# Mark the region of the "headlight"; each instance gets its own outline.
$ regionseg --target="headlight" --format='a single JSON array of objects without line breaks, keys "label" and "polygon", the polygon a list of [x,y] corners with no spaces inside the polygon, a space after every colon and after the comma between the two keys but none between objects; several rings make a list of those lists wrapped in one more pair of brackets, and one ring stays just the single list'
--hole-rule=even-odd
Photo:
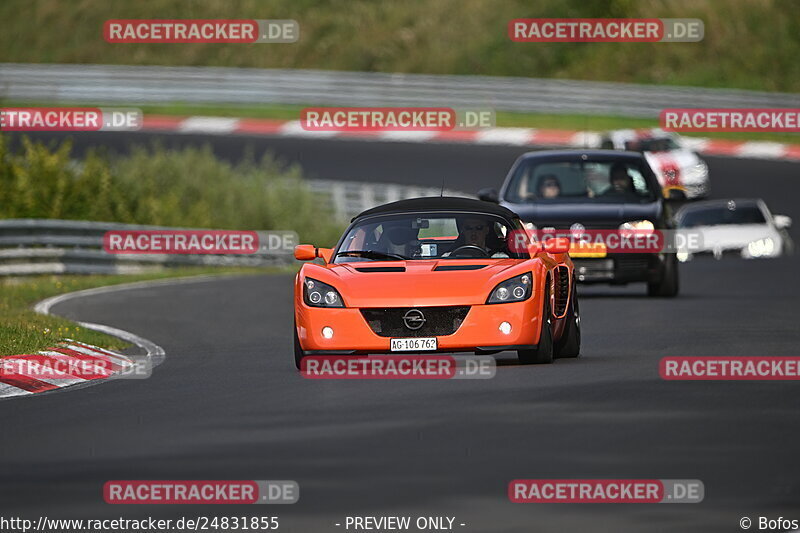
[{"label": "headlight", "polygon": [[649,220],[639,220],[637,221],[632,221],[624,223],[620,225],[619,229],[624,230],[631,230],[650,231],[654,231],[654,224]]},{"label": "headlight", "polygon": [[531,222],[525,222],[524,224],[524,228],[527,230],[531,231],[535,231],[537,228],[535,224]]},{"label": "headlight", "polygon": [[310,306],[317,307],[324,307],[337,308],[344,307],[343,300],[336,289],[329,285],[310,278],[306,278],[303,285],[303,298],[305,303]]},{"label": "headlight", "polygon": [[769,256],[774,253],[775,247],[773,239],[767,237],[749,243],[746,250],[743,255],[755,258]]},{"label": "headlight", "polygon": [[529,272],[502,282],[495,287],[487,301],[488,304],[519,302],[528,299],[532,293],[532,274]]}]

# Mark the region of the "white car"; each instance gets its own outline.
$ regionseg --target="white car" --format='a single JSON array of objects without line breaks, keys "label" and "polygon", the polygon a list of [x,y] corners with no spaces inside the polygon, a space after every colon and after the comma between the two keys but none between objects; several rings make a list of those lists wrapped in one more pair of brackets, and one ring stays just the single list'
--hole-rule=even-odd
[{"label": "white car", "polygon": [[673,189],[683,190],[688,200],[709,196],[709,174],[707,164],[688,146],[686,141],[677,134],[659,129],[648,129],[640,130],[626,129],[607,132],[601,138],[601,148],[642,152],[657,176],[662,187],[666,191]]},{"label": "white car", "polygon": [[[686,261],[697,255],[711,255],[718,260],[724,257],[739,257],[747,259],[777,257],[794,252],[794,244],[787,230],[791,225],[792,221],[790,217],[783,215],[773,215],[761,199],[729,199],[704,201],[685,205],[677,212],[675,217],[681,244],[678,248],[677,254],[680,261]],[[692,233],[697,238],[691,239]]]}]

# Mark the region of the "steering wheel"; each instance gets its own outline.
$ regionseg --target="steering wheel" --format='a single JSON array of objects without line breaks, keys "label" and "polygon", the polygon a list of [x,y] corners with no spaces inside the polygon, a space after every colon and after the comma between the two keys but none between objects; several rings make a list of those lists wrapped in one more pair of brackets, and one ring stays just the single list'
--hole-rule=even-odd
[{"label": "steering wheel", "polygon": [[471,252],[467,254],[467,257],[482,257],[489,258],[490,256],[486,250],[479,246],[475,245],[463,245],[455,249],[450,252],[450,257],[455,257],[459,252],[464,251]]}]

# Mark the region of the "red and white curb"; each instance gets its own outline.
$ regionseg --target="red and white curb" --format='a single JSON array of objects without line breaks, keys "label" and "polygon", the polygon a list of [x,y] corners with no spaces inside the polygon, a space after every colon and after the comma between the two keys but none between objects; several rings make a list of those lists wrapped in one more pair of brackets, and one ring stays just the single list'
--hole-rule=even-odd
[{"label": "red and white curb", "polygon": [[[488,129],[440,132],[413,131],[377,132],[319,132],[303,130],[298,120],[288,121],[261,119],[193,116],[188,117],[144,115],[142,131],[225,135],[230,134],[314,138],[344,138],[390,142],[432,142],[527,146],[556,146],[594,148],[599,147],[600,137],[599,132],[567,130],[521,128],[492,128]],[[800,160],[800,144],[754,141],[739,141],[693,137],[683,137],[684,141],[694,150],[703,154],[747,158],[786,160]]]},{"label": "red and white curb", "polygon": [[[92,381],[110,378],[132,369],[136,363],[126,356],[115,352],[66,338],[62,343],[54,347],[31,354],[11,356],[0,358],[0,398],[26,395],[51,391]],[[46,373],[36,368],[50,368]]]},{"label": "red and white curb", "polygon": [[[162,347],[144,338],[124,330],[105,325],[86,322],[76,322],[79,326],[119,338],[138,347],[142,355],[128,356],[87,344],[67,339],[57,347],[34,354],[11,356],[0,358],[0,365],[5,361],[13,369],[31,367],[36,368],[32,365],[20,365],[14,359],[31,358],[42,365],[56,361],[73,362],[62,357],[72,357],[76,366],[81,365],[80,376],[71,375],[68,370],[54,379],[22,375],[9,377],[10,372],[4,371],[0,378],[0,400],[11,397],[19,397],[71,387],[98,383],[120,377],[127,373],[137,377],[147,377],[152,369],[164,360],[166,353]],[[50,297],[39,302],[34,308],[37,313],[49,315],[53,306],[59,303],[77,298],[128,290],[156,287],[171,284],[210,281],[219,277],[204,275],[193,277],[136,282],[82,290]],[[97,358],[98,375],[87,375],[84,361],[91,358]],[[55,368],[63,368],[65,364],[58,364]],[[101,370],[106,370],[105,375],[101,375]],[[45,358],[56,358],[49,361]]]}]

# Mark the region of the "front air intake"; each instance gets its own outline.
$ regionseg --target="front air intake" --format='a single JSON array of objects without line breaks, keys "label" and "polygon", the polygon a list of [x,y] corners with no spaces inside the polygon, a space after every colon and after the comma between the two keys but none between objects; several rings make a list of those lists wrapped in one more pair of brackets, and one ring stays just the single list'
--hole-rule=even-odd
[{"label": "front air intake", "polygon": [[436,267],[435,266],[434,271],[468,271],[481,269],[488,265],[440,265]]},{"label": "front air intake", "polygon": [[562,265],[555,268],[555,273],[554,314],[560,318],[564,316],[566,312],[569,300],[570,292],[570,284],[569,271],[568,267]]},{"label": "front air intake", "polygon": [[469,306],[442,306],[444,307],[390,308],[367,308],[361,309],[362,315],[374,333],[383,337],[425,337],[451,335],[456,332],[463,322],[470,308]]},{"label": "front air intake", "polygon": [[407,270],[403,267],[357,267],[354,269],[360,272],[367,273],[390,272],[404,272]]}]

